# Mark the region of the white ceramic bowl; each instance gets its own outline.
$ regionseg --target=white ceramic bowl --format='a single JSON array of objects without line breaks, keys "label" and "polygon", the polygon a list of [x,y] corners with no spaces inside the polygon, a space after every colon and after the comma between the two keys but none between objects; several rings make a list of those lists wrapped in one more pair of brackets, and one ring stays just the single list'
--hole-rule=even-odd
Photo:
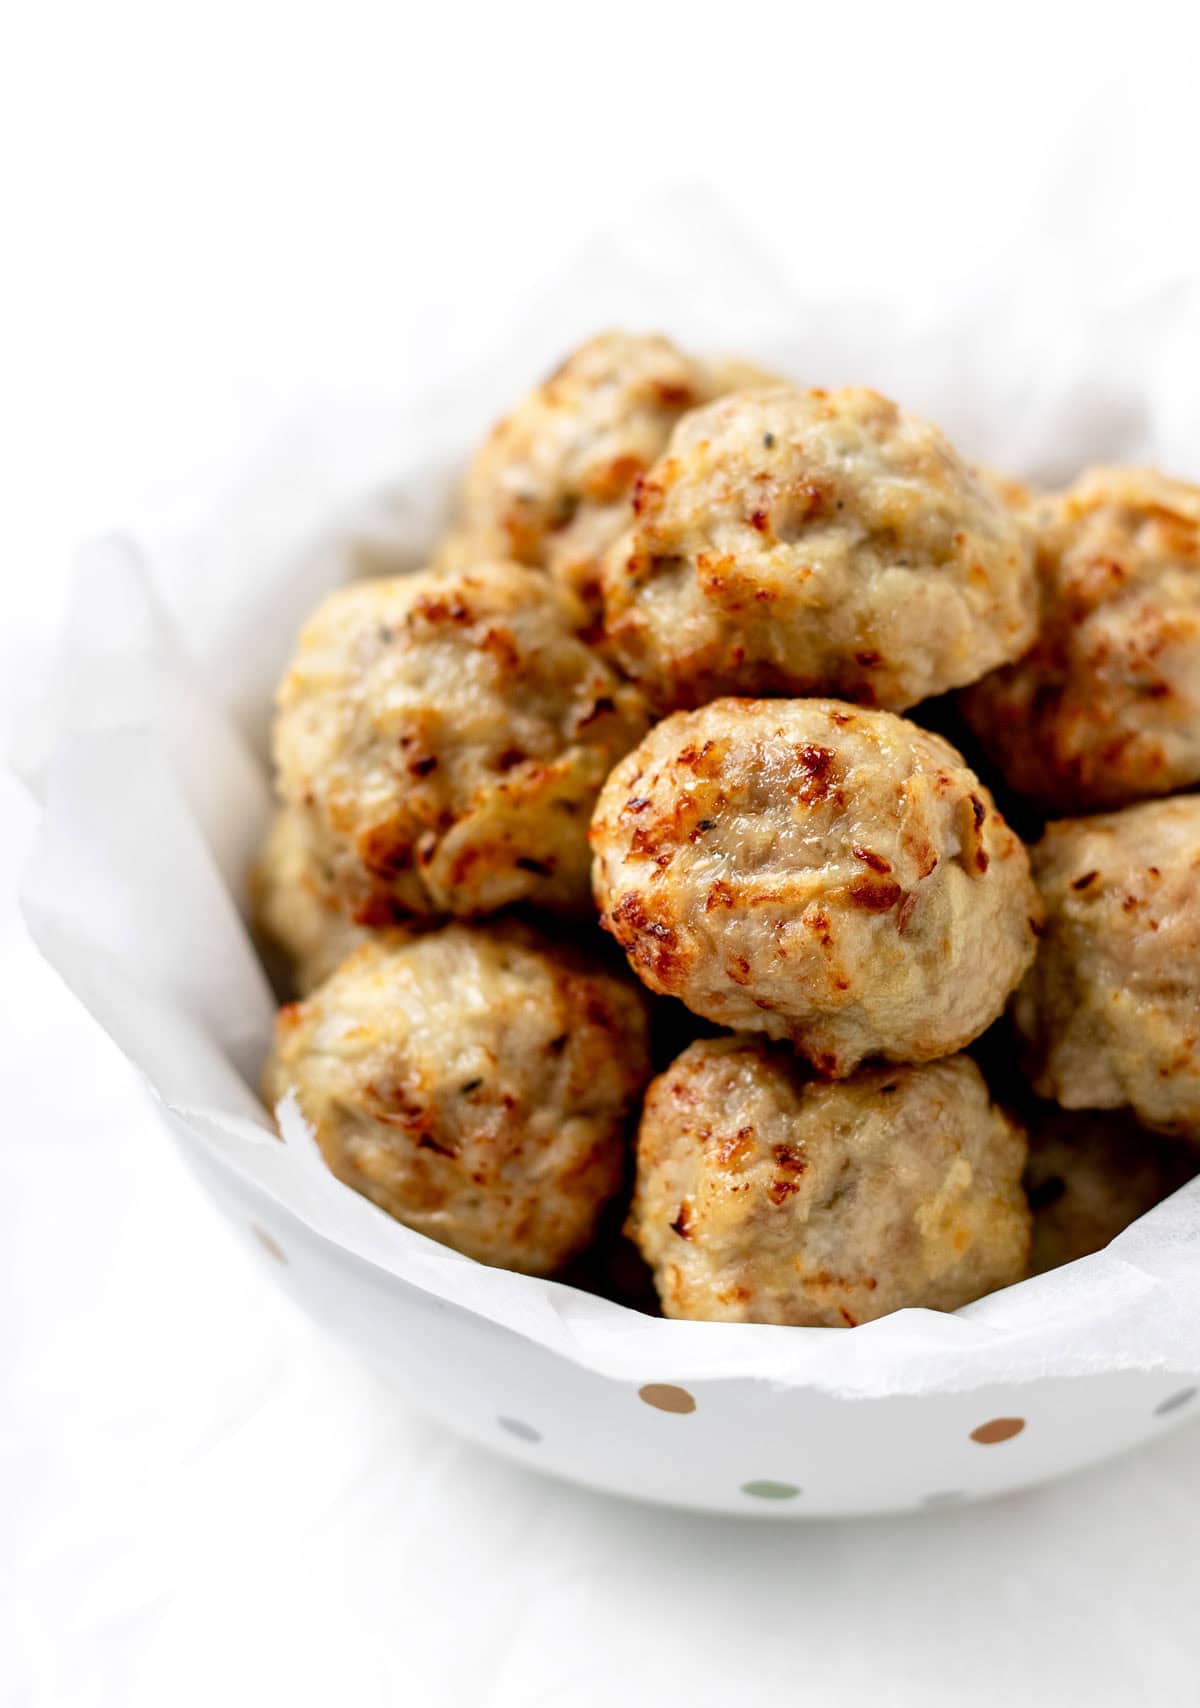
[{"label": "white ceramic bowl", "polygon": [[[332,1179],[294,1137],[280,1146],[252,1090],[271,1027],[271,1001],[238,914],[243,875],[266,818],[268,789],[261,753],[269,692],[299,619],[326,588],[355,568],[345,529],[319,553],[263,552],[260,531],[249,530],[253,553],[215,549],[171,575],[167,610],[121,551],[86,566],[59,687],[47,766],[35,765],[46,821],[24,900],[31,928],[48,956],[146,1077],[200,1182],[299,1305],[388,1376],[403,1399],[523,1464],[615,1494],[714,1512],[789,1518],[907,1510],[987,1497],[1059,1475],[1156,1437],[1200,1408],[1200,1182],[1176,1195],[1098,1256],[986,1299],[951,1317],[911,1311],[848,1332],[656,1321],[562,1286],[481,1268],[407,1231]],[[981,419],[1000,419],[1012,380],[984,326],[902,350],[881,373],[875,322],[868,342],[842,337],[841,377],[871,377],[939,414],[972,363]],[[422,473],[370,523],[372,568],[384,553],[409,562],[428,540],[441,486]],[[1051,392],[1029,400],[1044,434],[1077,416],[1077,462],[1094,453],[1171,461],[1175,446],[1136,436],[1154,408],[1112,417],[1134,423],[1129,444],[1095,439],[1102,411],[1072,408]],[[766,365],[827,378],[828,355],[759,346]],[[425,453],[417,414],[409,441],[392,434],[385,467]],[[970,448],[1003,465],[1010,443],[1003,433]]]},{"label": "white ceramic bowl", "polygon": [[214,1202],[260,1255],[264,1267],[313,1319],[375,1367],[403,1399],[466,1437],[531,1467],[608,1493],[715,1513],[795,1519],[916,1510],[987,1498],[1071,1472],[1158,1436],[1200,1410],[1200,1381],[1194,1374],[1111,1372],[916,1396],[837,1398],[814,1388],[776,1386],[768,1379],[663,1381],[652,1356],[635,1376],[620,1380],[597,1375],[534,1341],[398,1279],[332,1243],[219,1163],[176,1121],[186,1157]]}]

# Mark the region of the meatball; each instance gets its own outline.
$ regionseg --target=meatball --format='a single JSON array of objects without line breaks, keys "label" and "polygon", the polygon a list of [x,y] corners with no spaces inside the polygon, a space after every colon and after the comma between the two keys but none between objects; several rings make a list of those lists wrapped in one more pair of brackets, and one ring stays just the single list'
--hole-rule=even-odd
[{"label": "meatball", "polygon": [[1033,648],[1021,661],[996,671],[962,694],[962,711],[1011,788],[1052,811],[1088,811],[1176,791],[1200,781],[1200,489],[1147,471],[1099,469],[1086,474],[1069,491],[1033,504],[1028,513],[1036,534],[1041,603],[1040,630]]},{"label": "meatball", "polygon": [[826,1078],[844,1076],[870,1055],[911,1063],[953,1053],[991,1024],[1032,959],[1040,906],[1025,852],[977,778],[947,742],[899,717],[828,700],[764,701],[725,699],[664,720],[617,766],[602,791],[593,821],[594,885],[604,921],[645,983],[722,1025],[791,1040]]},{"label": "meatball", "polygon": [[406,1225],[485,1263],[536,1274],[552,1273],[588,1243],[602,1208],[619,1187],[625,1162],[625,1119],[648,1074],[645,1002],[634,985],[514,921],[483,929],[454,923],[403,944],[366,942],[308,1000],[281,1010],[263,1092],[271,1105],[293,1092],[332,1172]]},{"label": "meatball", "polygon": [[500,563],[460,572],[430,572],[355,584],[328,597],[308,623],[278,694],[274,746],[281,796],[301,815],[340,907],[361,924],[430,914],[480,915],[522,901],[570,912],[588,906],[588,819],[604,776],[646,729],[642,698],[574,635],[571,603],[534,570]]},{"label": "meatball", "polygon": [[985,464],[975,464],[974,469],[977,477],[1005,507],[1011,510],[1023,525],[1028,525],[1028,514],[1034,501],[1034,489],[1025,481]]},{"label": "meatball", "polygon": [[473,555],[500,556],[547,569],[592,607],[599,605],[600,556],[629,521],[629,499],[637,480],[660,455],[680,414],[734,387],[762,382],[762,371],[740,362],[704,364],[686,355],[665,337],[611,332],[593,338],[572,353],[550,377],[494,428],[474,459],[466,479],[460,528],[448,546],[452,561],[463,561]]},{"label": "meatball", "polygon": [[333,971],[340,962],[370,934],[363,927],[355,925],[338,907],[313,855],[306,817],[294,809],[281,809],[274,814],[259,858],[251,874],[250,887],[253,924],[269,963],[280,972],[280,982],[297,995],[306,996]]},{"label": "meatball", "polygon": [[1035,596],[1031,549],[1025,530],[994,489],[961,460],[935,428],[868,389],[805,392],[777,385],[733,394],[681,419],[664,456],[637,485],[634,522],[606,556],[603,584],[606,638],[616,657],[661,710],[695,707],[721,694],[831,695],[900,711],[1018,657],[1034,638]]},{"label": "meatball", "polygon": [[1193,1149],[1145,1131],[1126,1116],[1092,1111],[1071,1112],[1041,1104],[1031,1117],[1026,1189],[1033,1214],[1032,1271],[1039,1274],[1102,1249],[1119,1233],[1194,1176],[1200,1164]]},{"label": "meatball", "polygon": [[1200,797],[1183,797],[1141,804],[1110,815],[1052,823],[1033,852],[1034,872],[1046,906],[1046,921],[1036,960],[1014,1002],[1015,1022],[1026,1044],[1026,1066],[1038,1094],[1072,1109],[1128,1107],[1144,1126],[1200,1140]]},{"label": "meatball", "polygon": [[693,1043],[648,1090],[638,1137],[636,1184],[629,1229],[654,1271],[664,1311],[670,1317],[817,1326],[853,1326],[910,1305],[952,1310],[1024,1276],[1029,1248],[1030,1216],[1020,1183],[1027,1145],[1021,1129],[992,1104],[975,1063],[961,1056],[918,1067],[871,1067],[836,1085],[812,1080],[789,1052],[748,1037],[729,1037]]}]

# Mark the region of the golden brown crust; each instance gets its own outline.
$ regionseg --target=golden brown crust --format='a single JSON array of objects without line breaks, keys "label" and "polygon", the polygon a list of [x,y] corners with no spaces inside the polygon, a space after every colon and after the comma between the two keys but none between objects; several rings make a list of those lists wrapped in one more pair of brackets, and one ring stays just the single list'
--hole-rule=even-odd
[{"label": "golden brown crust", "polygon": [[1041,1273],[1100,1250],[1127,1227],[1194,1176],[1200,1164],[1193,1148],[1146,1131],[1125,1115],[1090,1111],[1071,1112],[1042,1103],[1029,1116],[1030,1149],[1025,1182],[1034,1218],[1032,1273]]},{"label": "golden brown crust", "polygon": [[1029,1243],[1029,1213],[1020,1184],[1026,1144],[1021,1129],[990,1103],[982,1076],[970,1059],[961,1056],[920,1067],[868,1068],[834,1085],[811,1080],[790,1053],[756,1039],[732,1037],[695,1042],[648,1089],[638,1140],[637,1182],[629,1229],[655,1273],[664,1311],[675,1318],[850,1327],[910,1305],[952,1310],[1025,1274]]},{"label": "golden brown crust", "polygon": [[636,482],[662,452],[674,424],[683,413],[735,386],[763,380],[762,372],[742,362],[705,364],[688,356],[663,336],[608,332],[591,339],[570,354],[547,380],[497,424],[474,457],[465,484],[460,528],[445,548],[459,564],[481,557],[505,557],[548,570],[592,610],[599,606],[600,557],[629,520],[629,499]]},{"label": "golden brown crust", "polygon": [[493,921],[484,930],[454,923],[407,943],[367,942],[307,1001],[281,1010],[273,1053],[264,1074],[264,1093],[271,1106],[293,1091],[332,1172],[407,1225],[484,1263],[540,1274],[555,1271],[588,1242],[602,1207],[621,1183],[626,1117],[648,1074],[646,1004],[635,985],[515,921]]},{"label": "golden brown crust", "polygon": [[996,809],[988,792],[949,744],[899,717],[826,700],[764,701],[726,699],[662,721],[614,770],[598,801],[592,829],[595,892],[603,919],[645,984],[721,1024],[789,1039],[828,1077],[844,1076],[870,1055],[915,1062],[955,1052],[993,1021],[1032,959],[1039,906],[1024,849]]},{"label": "golden brown crust", "polygon": [[965,683],[1023,652],[1035,634],[1035,593],[1029,541],[1007,506],[957,455],[935,428],[867,389],[808,392],[780,385],[732,394],[681,419],[664,456],[637,485],[634,522],[604,560],[606,643],[659,709],[694,707],[722,694],[833,695],[898,710]]},{"label": "golden brown crust", "polygon": [[1026,1045],[1026,1064],[1036,1092],[1069,1108],[1129,1108],[1146,1127],[1200,1140],[1200,797],[1177,797],[1131,807],[1109,815],[1053,822],[1032,852],[1034,872],[1046,905],[1046,921],[1036,960],[1014,1002],[1014,1018]]},{"label": "golden brown crust", "polygon": [[1034,503],[1027,513],[1036,534],[1042,617],[1036,642],[1024,659],[985,678],[962,695],[963,712],[1012,789],[1057,812],[1116,806],[1185,788],[1200,780],[1200,489],[1141,469],[1095,469],[1066,492]]},{"label": "golden brown crust", "polygon": [[576,609],[535,571],[499,562],[460,572],[431,572],[356,584],[329,597],[308,622],[278,694],[274,746],[281,795],[307,821],[308,833],[343,910],[362,925],[440,913],[477,916],[524,900],[566,912],[587,909],[589,881],[588,820],[603,778],[647,727],[642,698],[575,636]]}]

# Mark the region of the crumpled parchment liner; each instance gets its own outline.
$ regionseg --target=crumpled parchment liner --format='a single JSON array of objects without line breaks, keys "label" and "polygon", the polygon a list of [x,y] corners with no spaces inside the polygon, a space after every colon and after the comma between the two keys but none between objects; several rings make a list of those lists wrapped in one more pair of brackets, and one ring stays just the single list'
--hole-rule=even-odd
[{"label": "crumpled parchment liner", "polygon": [[1089,461],[1144,461],[1181,474],[1200,474],[1200,395],[1190,358],[1200,347],[1200,306],[1194,292],[1167,283],[1150,299],[1088,311],[1033,270],[990,284],[973,311],[931,303],[901,312],[881,301],[815,306],[777,277],[710,208],[649,211],[580,263],[539,308],[537,328],[493,366],[461,376],[433,400],[323,424],[337,476],[281,496],[267,472],[237,514],[215,519],[208,541],[150,569],[131,545],[109,540],[84,551],[59,668],[44,706],[21,733],[19,765],[45,806],[41,832],[22,893],[24,912],[41,950],[196,1141],[336,1246],[597,1372],[626,1380],[748,1377],[849,1395],[918,1394],[1109,1370],[1200,1371],[1200,1180],[1175,1195],[1097,1255],[947,1315],[911,1309],[851,1331],[657,1321],[565,1286],[482,1267],[402,1227],[330,1176],[297,1110],[284,1107],[282,1144],[254,1090],[271,1029],[274,1004],[243,925],[244,876],[270,809],[264,737],[271,691],[303,616],[324,591],[351,575],[414,567],[445,518],[454,463],[492,414],[576,339],[603,324],[660,327],[699,350],[735,350],[808,383],[871,383],[940,421],[966,454],[1027,477],[1063,480]]}]

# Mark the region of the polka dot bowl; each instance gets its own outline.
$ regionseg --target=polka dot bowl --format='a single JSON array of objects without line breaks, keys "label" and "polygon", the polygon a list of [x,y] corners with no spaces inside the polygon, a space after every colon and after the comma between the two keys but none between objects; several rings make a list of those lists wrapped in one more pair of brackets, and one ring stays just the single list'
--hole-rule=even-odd
[{"label": "polka dot bowl", "polygon": [[[521,1465],[618,1495],[705,1511],[786,1520],[944,1507],[1012,1491],[1118,1454],[1200,1414],[1200,1197],[1188,1188],[1102,1255],[942,1318],[915,1311],[847,1332],[659,1322],[548,1284],[451,1260],[276,1143],[253,1089],[272,1021],[272,1002],[239,917],[245,871],[265,822],[269,791],[261,758],[272,690],[297,627],[322,593],[349,576],[418,563],[443,522],[451,465],[427,462],[435,413],[415,407],[406,426],[387,411],[302,434],[304,480],[282,454],[275,479],[262,475],[264,504],[214,526],[206,514],[184,519],[205,550],[166,566],[167,600],[117,551],[87,564],[58,681],[57,728],[38,733],[33,767],[49,810],[25,911],[42,949],[155,1089],[187,1162],[255,1260],[328,1332],[379,1370],[398,1398]],[[925,342],[877,338],[888,317],[876,312],[835,340],[848,377],[871,376],[903,396],[923,397],[954,434],[961,425],[983,460],[1009,467],[1012,372],[1021,373],[1023,419],[1044,421],[1056,458],[1118,457],[1188,467],[1187,437],[1101,443],[1091,375],[1106,371],[1111,341],[1048,340],[1015,364],[1010,324],[967,345],[934,328]],[[766,367],[801,374],[829,367],[829,329],[804,348],[789,299],[786,331],[757,347]],[[460,451],[478,432],[483,401],[474,377],[468,394],[436,416],[442,441]],[[491,402],[515,394],[560,335],[540,327],[537,351],[514,349]],[[413,472],[377,505],[352,502],[361,482],[405,462]],[[311,551],[311,528],[341,511],[345,521]],[[723,246],[706,241],[695,274],[709,279]],[[1068,347],[1080,355],[1077,375],[1042,357]],[[1128,419],[1169,421],[1147,394]],[[285,496],[306,506],[285,528],[278,514]],[[318,487],[313,462],[339,472],[337,486]],[[1044,374],[1068,382],[1061,395],[1036,392]],[[710,326],[700,344],[735,347],[742,332],[716,338]],[[627,293],[612,318],[641,317]]]},{"label": "polka dot bowl", "polygon": [[[744,1376],[702,1380],[658,1378],[653,1368],[619,1378],[595,1372],[530,1338],[404,1281],[324,1238],[222,1165],[177,1122],[186,1155],[207,1190],[269,1274],[320,1324],[363,1356],[406,1403],[432,1414],[455,1431],[528,1467],[615,1495],[715,1513],[790,1520],[931,1509],[995,1496],[1061,1475],[1151,1440],[1200,1411],[1200,1382],[1194,1374],[1112,1370],[932,1393],[853,1396]],[[640,1345],[681,1326],[638,1319]]]}]

